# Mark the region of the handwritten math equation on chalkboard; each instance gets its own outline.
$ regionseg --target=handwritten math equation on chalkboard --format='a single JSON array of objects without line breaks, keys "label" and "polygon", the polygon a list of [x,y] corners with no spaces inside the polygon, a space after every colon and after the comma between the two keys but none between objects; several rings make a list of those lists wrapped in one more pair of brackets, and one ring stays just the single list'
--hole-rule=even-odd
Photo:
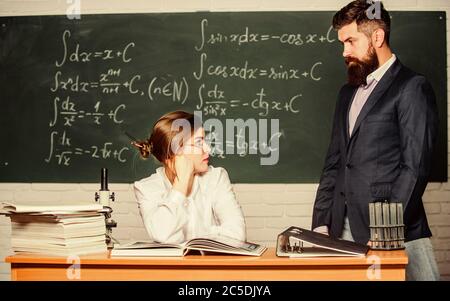
[{"label": "handwritten math equation on chalkboard", "polygon": [[[279,121],[272,121],[272,127],[268,124],[263,124],[270,115],[273,119],[274,114],[299,114],[305,99],[301,89],[280,97],[278,93],[271,93],[270,88],[262,84],[256,90],[242,94],[239,89],[230,89],[222,85],[221,81],[225,79],[236,80],[236,86],[241,86],[248,82],[265,80],[282,82],[293,81],[305,81],[318,82],[322,80],[322,68],[324,63],[320,60],[306,60],[300,64],[287,65],[282,63],[270,65],[252,62],[252,57],[244,57],[237,63],[223,63],[207,51],[213,48],[250,44],[263,48],[269,43],[292,47],[304,47],[312,45],[328,44],[336,42],[335,34],[330,26],[320,33],[284,33],[272,34],[254,31],[247,25],[240,33],[211,32],[210,23],[206,17],[198,22],[198,39],[192,49],[196,56],[193,70],[186,70],[186,74],[152,74],[151,70],[138,73],[128,66],[136,59],[137,50],[142,46],[137,41],[129,40],[118,47],[94,48],[79,41],[70,29],[64,29],[54,42],[61,51],[54,60],[53,75],[48,88],[53,98],[49,103],[52,118],[49,122],[49,135],[48,154],[44,162],[68,167],[78,157],[87,157],[98,160],[113,160],[119,163],[126,163],[132,155],[130,147],[107,139],[94,145],[86,145],[80,142],[76,143],[72,137],[74,131],[85,126],[98,127],[120,125],[127,122],[127,107],[131,101],[149,102],[156,106],[163,101],[188,106],[190,111],[201,112],[204,119],[220,117],[224,118],[237,117],[242,109],[253,111],[255,120],[261,120],[258,125],[255,121],[254,126],[265,133],[258,136],[252,135],[246,136],[245,127],[238,128],[233,137],[217,131],[217,126],[207,128],[208,122],[204,123],[212,156],[223,158],[230,154],[242,157],[252,154],[267,154],[267,150],[274,152],[280,152],[279,140],[283,138],[283,129],[279,127]],[[97,74],[81,74],[80,70],[89,69],[92,65],[105,67]],[[83,95],[94,93],[97,97],[93,103],[82,102]],[[124,102],[110,102],[111,97],[123,97]]]},{"label": "handwritten math equation on chalkboard", "polygon": [[[201,116],[206,141],[210,148],[211,165],[226,167],[232,181],[238,183],[318,183],[332,132],[333,115],[340,88],[346,81],[346,67],[337,33],[331,26],[334,11],[263,12],[211,12],[87,14],[80,19],[67,19],[65,15],[0,17],[0,100],[2,111],[0,138],[9,145],[0,149],[0,181],[31,182],[98,182],[98,169],[108,167],[115,181],[126,183],[147,176],[160,164],[152,159],[142,162],[139,152],[130,141],[147,139],[154,123],[165,113],[181,109]],[[396,54],[403,64],[426,76],[435,91],[441,122],[431,176],[434,181],[447,179],[447,80],[446,13],[437,11],[394,11],[391,41]],[[433,48],[433,56],[426,55]]]}]

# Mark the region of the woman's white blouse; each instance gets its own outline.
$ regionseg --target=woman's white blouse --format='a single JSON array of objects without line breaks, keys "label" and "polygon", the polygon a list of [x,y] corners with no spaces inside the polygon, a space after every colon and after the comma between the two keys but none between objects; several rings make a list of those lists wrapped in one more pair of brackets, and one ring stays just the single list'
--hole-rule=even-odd
[{"label": "woman's white blouse", "polygon": [[159,242],[170,243],[180,243],[193,238],[209,235],[224,235],[241,240],[246,240],[245,224],[242,211],[236,199],[226,170],[220,167],[216,168],[209,165],[208,171],[202,175],[195,175],[191,194],[187,197],[180,192],[173,188],[166,175],[163,167],[158,168],[154,174],[134,183],[134,189],[143,222],[151,239]]}]

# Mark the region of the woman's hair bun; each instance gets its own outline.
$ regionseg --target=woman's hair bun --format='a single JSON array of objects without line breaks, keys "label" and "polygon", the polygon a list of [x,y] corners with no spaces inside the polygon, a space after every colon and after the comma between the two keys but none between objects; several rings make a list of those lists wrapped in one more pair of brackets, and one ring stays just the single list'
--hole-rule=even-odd
[{"label": "woman's hair bun", "polygon": [[133,141],[132,144],[133,145],[138,149],[142,157],[146,159],[147,158],[149,157],[152,152],[153,146],[153,144],[149,141]]}]

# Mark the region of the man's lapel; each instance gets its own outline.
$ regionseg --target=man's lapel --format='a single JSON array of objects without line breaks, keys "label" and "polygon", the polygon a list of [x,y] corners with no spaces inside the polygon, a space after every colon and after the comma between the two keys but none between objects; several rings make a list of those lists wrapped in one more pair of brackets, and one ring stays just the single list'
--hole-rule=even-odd
[{"label": "man's lapel", "polygon": [[[361,123],[366,117],[370,111],[379,100],[381,97],[391,85],[402,66],[398,58],[393,64],[386,72],[372,92],[364,105],[361,110],[358,116],[352,133],[348,142],[353,138],[358,130]],[[348,117],[349,109],[347,115],[347,126],[348,124]],[[348,125],[347,127],[347,133],[348,131]]]},{"label": "man's lapel", "polygon": [[345,141],[346,145],[348,145],[349,139],[349,114],[350,108],[356,93],[358,89],[357,87],[350,87],[348,90],[344,95],[344,107],[345,113],[343,123],[343,137],[345,137]]}]

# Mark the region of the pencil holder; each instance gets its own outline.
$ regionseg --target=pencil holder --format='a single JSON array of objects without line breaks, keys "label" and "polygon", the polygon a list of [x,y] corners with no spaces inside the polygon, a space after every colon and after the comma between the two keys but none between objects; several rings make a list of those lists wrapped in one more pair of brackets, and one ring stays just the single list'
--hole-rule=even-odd
[{"label": "pencil holder", "polygon": [[390,202],[386,201],[378,201],[369,203],[370,235],[371,249],[386,250],[404,249],[404,235],[403,212],[403,208],[402,203]]}]

